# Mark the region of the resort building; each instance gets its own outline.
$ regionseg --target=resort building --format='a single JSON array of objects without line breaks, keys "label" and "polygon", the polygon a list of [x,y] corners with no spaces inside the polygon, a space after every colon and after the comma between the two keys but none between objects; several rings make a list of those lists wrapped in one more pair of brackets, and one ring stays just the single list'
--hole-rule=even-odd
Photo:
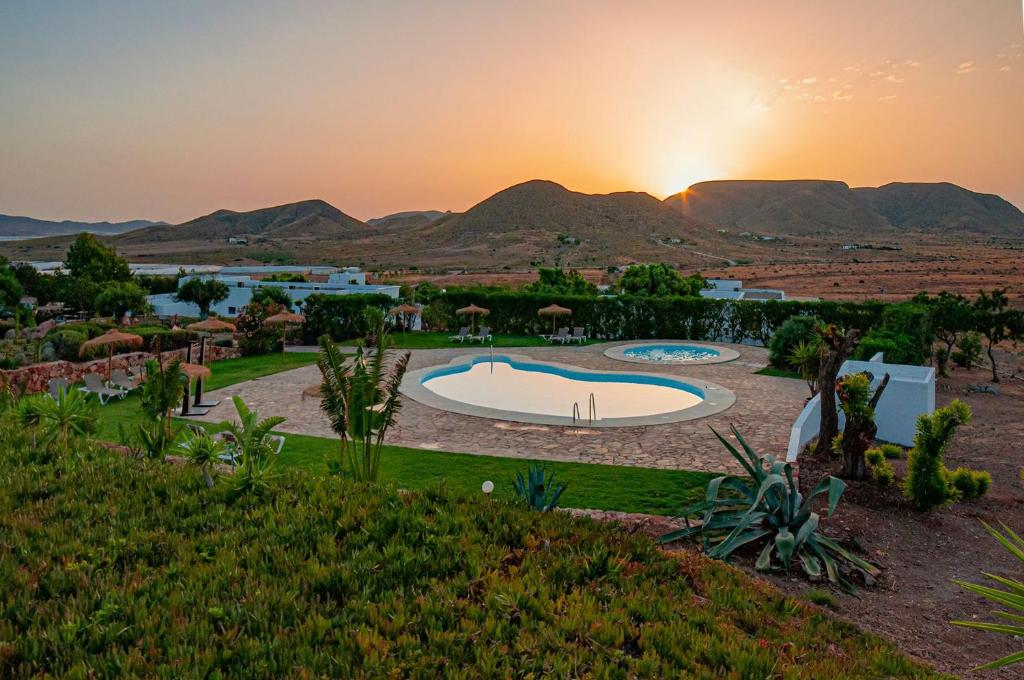
[{"label": "resort building", "polygon": [[[179,279],[179,288],[187,281],[193,278],[212,278],[223,282],[231,289],[226,299],[212,306],[211,311],[222,316],[236,316],[251,300],[255,290],[262,287],[277,287],[286,290],[295,305],[300,305],[307,296],[314,294],[338,295],[361,294],[383,294],[395,298],[399,297],[399,286],[370,284],[366,283],[366,273],[355,267],[309,266],[242,266],[220,267],[216,273],[188,275]],[[159,294],[148,296],[154,314],[161,317],[184,316],[197,316],[199,311],[195,304],[175,301],[174,294]],[[279,278],[293,278],[297,280],[272,280]]]},{"label": "resort building", "polygon": [[751,289],[743,288],[741,280],[729,279],[707,279],[707,283],[711,287],[700,291],[702,297],[713,299],[740,300],[783,300],[787,299],[784,291],[773,289]]}]

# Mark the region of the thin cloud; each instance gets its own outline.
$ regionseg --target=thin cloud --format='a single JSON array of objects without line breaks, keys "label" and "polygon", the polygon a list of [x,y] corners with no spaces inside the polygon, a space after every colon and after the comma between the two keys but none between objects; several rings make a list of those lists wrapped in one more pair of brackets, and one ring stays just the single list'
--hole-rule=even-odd
[{"label": "thin cloud", "polygon": [[957,68],[955,72],[957,74],[966,74],[972,72],[976,70],[976,66],[974,61],[967,61],[961,63]]},{"label": "thin cloud", "polygon": [[880,102],[889,101],[893,100],[897,98],[897,95],[893,94],[889,94],[891,95],[887,95],[880,97],[879,97],[878,101]]},{"label": "thin cloud", "polygon": [[1010,65],[1004,65],[998,70],[1002,72],[1007,72],[1012,70]]},{"label": "thin cloud", "polygon": [[904,62],[907,66],[914,68],[915,68],[920,66],[920,62],[915,60],[908,60]]},{"label": "thin cloud", "polygon": [[845,91],[835,91],[832,95],[833,101],[844,101],[849,100],[853,98],[853,94]]},{"label": "thin cloud", "polygon": [[894,83],[900,83],[904,82],[904,79],[898,77],[894,74],[890,74],[885,77],[886,81]]},{"label": "thin cloud", "polygon": [[801,82],[804,84],[813,84],[817,81],[817,77],[806,77],[808,78],[804,78]]}]

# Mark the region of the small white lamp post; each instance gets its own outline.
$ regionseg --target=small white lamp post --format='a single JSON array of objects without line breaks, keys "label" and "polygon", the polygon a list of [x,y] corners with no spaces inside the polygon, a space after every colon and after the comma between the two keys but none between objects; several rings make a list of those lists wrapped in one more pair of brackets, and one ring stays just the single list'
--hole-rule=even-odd
[{"label": "small white lamp post", "polygon": [[487,480],[482,484],[481,488],[484,494],[489,498],[494,489],[494,484],[491,480]]}]

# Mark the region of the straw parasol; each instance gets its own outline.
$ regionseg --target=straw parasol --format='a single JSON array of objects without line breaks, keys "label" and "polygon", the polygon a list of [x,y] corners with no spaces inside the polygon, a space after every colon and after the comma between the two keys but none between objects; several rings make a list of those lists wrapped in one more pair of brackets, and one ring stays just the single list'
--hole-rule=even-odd
[{"label": "straw parasol", "polygon": [[571,309],[563,307],[557,304],[552,304],[538,310],[538,316],[551,316],[552,322],[552,334],[554,336],[556,317],[560,316],[569,315],[573,312]]},{"label": "straw parasol", "polygon": [[205,320],[189,324],[186,328],[190,331],[199,333],[203,333],[236,332],[236,327],[232,324],[211,316]]},{"label": "straw parasol", "polygon": [[124,332],[115,329],[111,329],[104,334],[83,343],[80,348],[79,355],[83,356],[90,350],[101,347],[106,347],[108,350],[108,379],[110,379],[112,372],[112,357],[115,347],[128,347],[137,348],[143,345],[144,341],[142,337],[138,335]]},{"label": "straw parasol", "polygon": [[285,349],[286,335],[287,327],[291,324],[301,324],[305,322],[305,316],[284,310],[268,317],[264,321],[264,326],[271,326],[280,325],[282,328],[282,354]]},{"label": "straw parasol", "polygon": [[475,318],[477,314],[484,315],[484,316],[489,314],[491,310],[480,307],[474,304],[471,304],[465,307],[456,310],[456,315],[472,315],[471,322],[471,329],[475,334]]},{"label": "straw parasol", "polygon": [[202,379],[209,378],[212,374],[211,370],[207,367],[199,364],[187,363],[181,363],[180,366],[181,371],[190,379]]},{"label": "straw parasol", "polygon": [[402,321],[403,321],[402,329],[404,334],[407,325],[407,320],[406,315],[413,314],[411,315],[419,314],[421,310],[418,306],[408,303],[404,303],[388,311],[388,316],[396,317],[401,316],[403,317]]}]

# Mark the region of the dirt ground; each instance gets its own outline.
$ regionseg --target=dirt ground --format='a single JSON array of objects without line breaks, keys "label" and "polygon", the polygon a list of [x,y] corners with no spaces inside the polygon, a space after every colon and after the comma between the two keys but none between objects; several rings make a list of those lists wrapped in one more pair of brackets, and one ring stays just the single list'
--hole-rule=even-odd
[{"label": "dirt ground", "polygon": [[[851,596],[830,588],[835,600],[834,613],[895,642],[907,653],[955,675],[967,675],[972,667],[1021,649],[1021,640],[950,625],[951,619],[992,620],[993,606],[982,598],[963,591],[952,579],[982,582],[981,571],[1023,579],[1021,566],[981,527],[980,520],[994,525],[1003,522],[1018,532],[1024,531],[1024,482],[1020,477],[1024,462],[1020,447],[1024,439],[1024,380],[1020,377],[1024,363],[1018,354],[1000,353],[1003,377],[996,394],[972,392],[968,385],[991,385],[988,367],[954,371],[937,385],[937,406],[943,406],[959,398],[971,407],[974,419],[957,433],[944,460],[949,469],[962,465],[989,470],[994,480],[987,497],[924,513],[915,511],[902,496],[900,485],[905,473],[905,461],[894,461],[898,482],[885,491],[870,483],[850,483],[833,519],[823,519],[824,531],[851,546],[859,546],[868,559],[884,569],[878,585]],[[766,575],[753,571],[753,554],[739,557],[736,565],[798,597],[813,587],[800,575]],[[806,494],[824,475],[838,473],[839,459],[817,460],[805,455],[800,462],[801,487]],[[977,677],[1024,678],[1024,670],[1017,668],[979,673]],[[668,526],[653,522],[642,529],[652,535],[660,535]]]}]

